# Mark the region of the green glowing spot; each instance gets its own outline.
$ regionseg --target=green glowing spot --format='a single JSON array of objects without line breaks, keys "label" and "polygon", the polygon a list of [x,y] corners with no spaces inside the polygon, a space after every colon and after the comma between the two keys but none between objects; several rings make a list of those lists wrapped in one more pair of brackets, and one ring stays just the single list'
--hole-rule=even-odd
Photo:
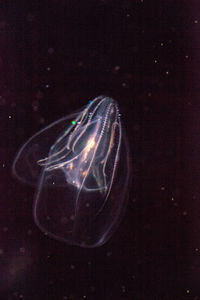
[{"label": "green glowing spot", "polygon": [[76,123],[76,121],[73,120],[72,123],[74,126]]}]

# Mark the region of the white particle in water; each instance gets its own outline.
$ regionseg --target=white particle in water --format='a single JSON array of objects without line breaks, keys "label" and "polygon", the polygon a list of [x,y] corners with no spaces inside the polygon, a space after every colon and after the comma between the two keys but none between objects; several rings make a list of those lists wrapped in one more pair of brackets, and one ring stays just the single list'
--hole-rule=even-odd
[{"label": "white particle in water", "polygon": [[19,250],[20,253],[24,254],[25,252],[25,248],[23,247],[22,246]]},{"label": "white particle in water", "polygon": [[109,257],[113,254],[111,253],[113,252],[109,251],[106,253],[107,257]]},{"label": "white particle in water", "polygon": [[48,51],[49,54],[53,54],[55,50],[53,49],[55,48],[49,48]]},{"label": "white particle in water", "polygon": [[120,66],[118,65],[117,64],[114,68],[115,71],[119,71],[120,70]]}]

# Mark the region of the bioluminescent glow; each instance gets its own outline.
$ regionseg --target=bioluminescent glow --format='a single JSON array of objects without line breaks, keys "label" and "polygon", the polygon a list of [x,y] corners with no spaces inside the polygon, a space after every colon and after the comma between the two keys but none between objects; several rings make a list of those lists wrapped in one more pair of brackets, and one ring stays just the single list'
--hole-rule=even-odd
[{"label": "bioluminescent glow", "polygon": [[128,144],[121,121],[117,103],[109,97],[100,96],[91,101],[79,112],[67,116],[51,124],[30,138],[22,147],[18,153],[13,165],[13,174],[22,181],[36,186],[36,190],[33,210],[35,222],[43,232],[50,236],[74,245],[85,247],[96,247],[105,243],[111,236],[119,224],[126,208],[128,187],[130,176],[130,157]]}]

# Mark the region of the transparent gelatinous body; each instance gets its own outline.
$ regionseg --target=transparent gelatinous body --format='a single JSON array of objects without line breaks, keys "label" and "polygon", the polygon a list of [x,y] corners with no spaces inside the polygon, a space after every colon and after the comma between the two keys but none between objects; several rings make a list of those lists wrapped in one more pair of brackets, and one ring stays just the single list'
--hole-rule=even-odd
[{"label": "transparent gelatinous body", "polygon": [[111,236],[119,224],[124,213],[126,207],[131,165],[128,144],[121,122],[117,103],[112,99],[104,96],[100,96],[92,101],[78,113],[72,114],[57,121],[42,130],[29,139],[19,151],[13,165],[13,173],[17,178],[26,183],[37,185],[34,203],[34,219],[39,228],[48,235],[71,244],[86,247],[96,247],[105,243]]}]

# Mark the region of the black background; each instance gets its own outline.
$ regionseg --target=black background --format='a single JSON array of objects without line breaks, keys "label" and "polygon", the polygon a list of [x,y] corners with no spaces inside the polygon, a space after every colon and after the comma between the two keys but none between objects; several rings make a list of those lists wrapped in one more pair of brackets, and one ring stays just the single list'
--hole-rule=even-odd
[{"label": "black background", "polygon": [[[101,0],[93,1],[61,0],[7,1],[0,2],[0,111],[1,115],[0,172],[0,299],[56,300],[89,299],[114,300],[123,299],[144,300],[200,299],[200,170],[200,92],[199,88],[200,44],[200,9],[198,1],[171,1]],[[133,180],[126,214],[118,230],[106,245],[93,249],[86,249],[67,245],[49,238],[41,233],[34,223],[32,213],[34,190],[16,181],[11,174],[11,167],[16,153],[24,142],[37,131],[52,122],[78,109],[100,94],[105,94],[114,98],[119,104],[123,122],[127,130],[133,162]]]}]

